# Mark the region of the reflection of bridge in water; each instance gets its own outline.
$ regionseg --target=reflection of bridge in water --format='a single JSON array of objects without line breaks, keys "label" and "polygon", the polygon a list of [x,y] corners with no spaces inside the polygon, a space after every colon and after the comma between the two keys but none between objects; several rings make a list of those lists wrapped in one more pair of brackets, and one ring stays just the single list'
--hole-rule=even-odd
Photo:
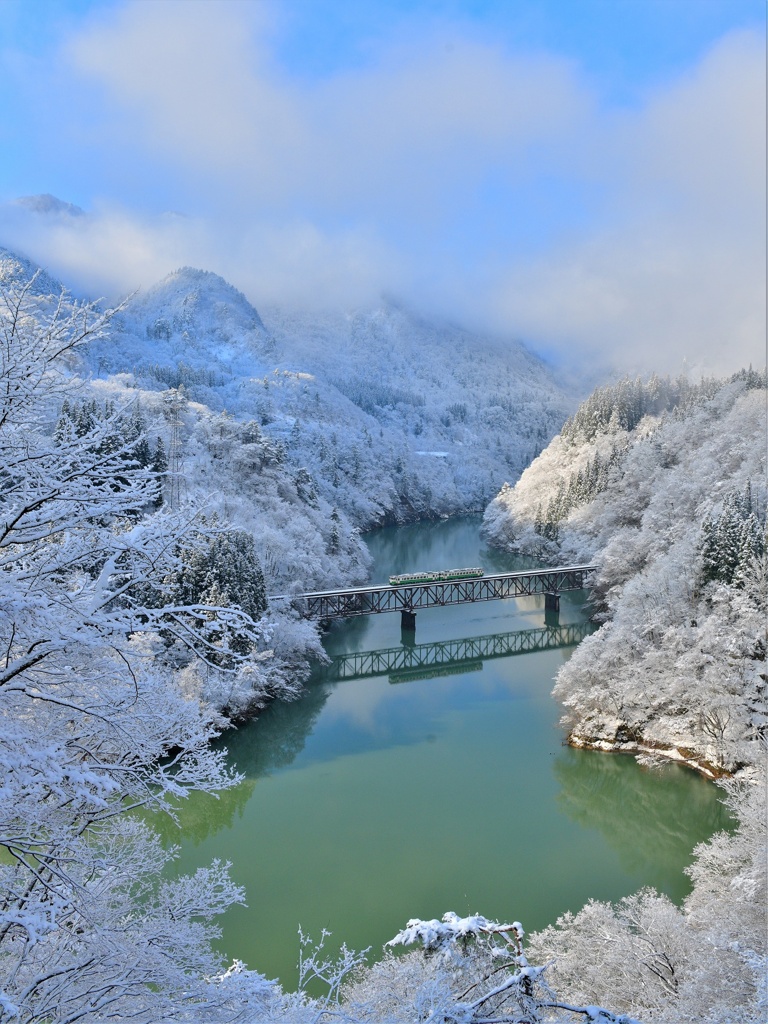
[{"label": "reflection of bridge in water", "polygon": [[323,671],[325,678],[332,680],[348,680],[388,674],[392,682],[480,670],[484,660],[573,646],[585,638],[593,629],[589,621],[565,625],[553,625],[525,630],[423,644],[404,644],[397,647],[365,652],[355,652],[334,657]]}]

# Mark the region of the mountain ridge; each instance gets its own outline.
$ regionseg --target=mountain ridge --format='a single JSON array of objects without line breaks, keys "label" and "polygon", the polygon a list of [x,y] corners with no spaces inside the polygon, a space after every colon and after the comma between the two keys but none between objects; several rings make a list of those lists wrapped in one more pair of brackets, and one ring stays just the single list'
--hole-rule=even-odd
[{"label": "mountain ridge", "polygon": [[[575,405],[546,364],[517,342],[504,349],[498,341],[428,318],[390,299],[369,310],[333,310],[321,314],[269,306],[259,312],[245,295],[216,273],[187,266],[179,268],[131,300],[113,318],[110,335],[93,341],[82,355],[92,376],[120,380],[125,387],[158,392],[183,385],[188,396],[217,414],[224,412],[242,422],[254,419],[268,436],[283,445],[290,461],[311,474],[326,501],[345,510],[363,529],[383,522],[480,511],[506,480],[514,480],[546,444]],[[34,272],[33,262],[17,257],[14,272],[18,280]],[[62,286],[48,276],[42,283],[54,294]]]}]

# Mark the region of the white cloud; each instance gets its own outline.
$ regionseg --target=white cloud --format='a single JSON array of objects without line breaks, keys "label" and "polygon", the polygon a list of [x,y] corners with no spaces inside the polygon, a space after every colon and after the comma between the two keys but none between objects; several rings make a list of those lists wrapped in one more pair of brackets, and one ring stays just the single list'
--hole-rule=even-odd
[{"label": "white cloud", "polygon": [[425,38],[420,45],[387,52],[376,66],[310,84],[285,81],[271,64],[263,42],[265,27],[254,20],[252,5],[171,0],[163,4],[131,3],[72,42],[71,54],[76,67],[108,89],[124,111],[141,118],[139,144],[172,160],[180,174],[227,186],[235,202],[253,210],[322,202],[339,211],[415,210],[448,187],[463,187],[485,175],[489,162],[499,163],[512,177],[525,163],[526,150],[533,144],[576,133],[590,102],[568,62],[548,56],[510,58],[494,47],[460,39],[447,46],[438,38]]},{"label": "white cloud", "polygon": [[517,320],[521,328],[542,340],[559,337],[572,346],[622,352],[624,365],[679,370],[683,358],[706,373],[764,361],[765,317],[764,181],[765,177],[765,68],[762,48],[754,37],[741,33],[725,40],[687,79],[650,98],[645,108],[614,122],[614,137],[600,147],[610,173],[605,184],[612,194],[604,221],[568,244],[556,247],[540,260],[511,269],[497,295],[499,320]]},{"label": "white cloud", "polygon": [[91,296],[115,297],[150,286],[182,265],[214,270],[244,292],[257,305],[268,302],[337,308],[358,304],[375,304],[380,298],[383,280],[402,284],[396,256],[375,238],[358,229],[322,232],[310,222],[250,223],[228,236],[222,224],[175,214],[140,217],[124,209],[103,205],[85,217],[49,216],[10,205],[0,206],[0,237],[7,246],[33,258],[68,287]]},{"label": "white cloud", "polygon": [[[312,82],[288,78],[271,59],[280,5],[146,0],[108,9],[68,44],[68,58],[80,77],[71,99],[84,124],[91,113],[103,132],[97,159],[148,181],[154,175],[195,214],[188,218],[148,217],[106,204],[78,223],[0,212],[4,236],[58,273],[85,282],[91,291],[127,290],[189,262],[222,273],[256,302],[369,303],[384,289],[479,326],[530,338],[551,350],[590,351],[628,366],[676,370],[684,357],[705,369],[726,370],[761,357],[764,335],[765,58],[761,39],[747,32],[727,37],[685,76],[658,89],[634,110],[605,109],[576,65],[556,55],[516,55],[454,27],[416,31],[410,39],[384,47],[366,67]],[[582,206],[569,208],[563,196],[572,194]]]},{"label": "white cloud", "polygon": [[7,204],[0,208],[0,235],[7,246],[33,258],[68,287],[92,296],[101,295],[113,297],[152,283],[177,267],[181,256],[194,253],[202,256],[207,249],[205,226],[169,215],[153,220],[139,218],[133,213],[104,205],[86,216],[71,217],[42,214]]}]

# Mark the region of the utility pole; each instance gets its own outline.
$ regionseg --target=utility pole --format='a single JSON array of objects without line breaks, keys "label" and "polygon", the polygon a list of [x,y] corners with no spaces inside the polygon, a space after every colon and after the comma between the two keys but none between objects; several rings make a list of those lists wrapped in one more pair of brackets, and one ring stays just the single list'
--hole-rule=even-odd
[{"label": "utility pole", "polygon": [[170,427],[170,436],[168,456],[167,497],[169,507],[177,509],[181,500],[182,481],[181,464],[182,454],[181,415],[187,404],[187,399],[182,385],[177,389],[169,389],[164,396],[164,411]]}]

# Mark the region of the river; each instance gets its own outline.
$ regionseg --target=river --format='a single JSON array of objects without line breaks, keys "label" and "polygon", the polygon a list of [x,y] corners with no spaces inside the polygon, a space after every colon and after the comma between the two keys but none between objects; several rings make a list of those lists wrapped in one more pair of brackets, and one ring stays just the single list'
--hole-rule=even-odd
[{"label": "river", "polygon": [[[260,719],[224,737],[231,763],[246,777],[240,786],[217,799],[197,793],[182,805],[180,836],[164,826],[170,842],[180,843],[179,871],[191,871],[215,858],[231,860],[233,878],[247,888],[248,909],[234,907],[224,916],[221,949],[291,988],[297,984],[298,927],[317,938],[324,928],[352,948],[372,947],[372,956],[412,917],[438,917],[448,910],[522,922],[528,931],[541,928],[566,910],[576,911],[590,898],[613,900],[650,885],[679,902],[690,888],[683,871],[694,845],[730,823],[715,786],[676,764],[649,773],[629,757],[571,749],[563,745],[559,708],[551,696],[552,679],[574,648],[559,648],[495,658],[471,659],[422,672],[337,681],[327,669],[316,669],[303,700],[271,706]],[[485,548],[479,533],[479,516],[379,530],[367,538],[374,559],[373,582],[383,582],[392,571],[483,565],[487,573],[523,567],[510,556]],[[542,596],[418,612],[416,644],[527,631],[522,639],[541,638],[545,619]],[[324,643],[330,656],[400,647],[400,615],[390,614],[351,620],[333,627]],[[585,595],[562,595],[560,624],[586,624]]]}]

